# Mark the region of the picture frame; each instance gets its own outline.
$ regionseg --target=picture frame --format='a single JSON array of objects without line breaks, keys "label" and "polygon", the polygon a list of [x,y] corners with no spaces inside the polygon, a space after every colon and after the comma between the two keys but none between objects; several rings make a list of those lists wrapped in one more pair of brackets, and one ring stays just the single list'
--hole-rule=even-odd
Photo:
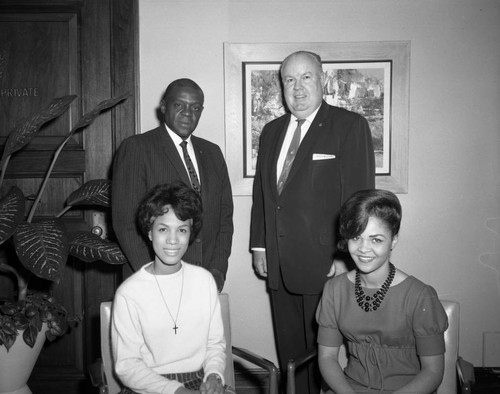
[{"label": "picture frame", "polygon": [[279,67],[285,57],[298,50],[312,51],[321,56],[325,75],[324,98],[328,103],[361,113],[369,122],[373,137],[376,162],[376,187],[399,193],[408,193],[408,130],[409,108],[409,67],[410,41],[385,41],[381,42],[250,44],[224,43],[225,117],[226,158],[234,195],[251,195],[260,133],[266,123],[284,114],[286,110],[283,104],[279,74]]}]

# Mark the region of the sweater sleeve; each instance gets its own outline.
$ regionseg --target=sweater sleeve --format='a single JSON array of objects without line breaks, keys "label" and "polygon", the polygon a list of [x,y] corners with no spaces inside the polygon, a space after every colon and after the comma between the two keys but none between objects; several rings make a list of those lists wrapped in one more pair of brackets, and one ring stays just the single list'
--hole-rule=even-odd
[{"label": "sweater sleeve", "polygon": [[205,360],[203,366],[205,378],[212,373],[218,374],[224,382],[224,375],[226,363],[226,343],[224,335],[224,331],[223,322],[217,288],[214,279],[210,276],[211,321],[208,335],[207,348]]}]

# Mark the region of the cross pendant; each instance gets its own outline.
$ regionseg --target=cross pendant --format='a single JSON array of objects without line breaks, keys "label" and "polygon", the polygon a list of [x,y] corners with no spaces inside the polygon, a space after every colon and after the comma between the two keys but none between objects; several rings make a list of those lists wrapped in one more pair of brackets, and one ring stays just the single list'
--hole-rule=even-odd
[{"label": "cross pendant", "polygon": [[173,329],[176,336],[178,327],[176,324],[177,323],[174,323],[174,326]]}]

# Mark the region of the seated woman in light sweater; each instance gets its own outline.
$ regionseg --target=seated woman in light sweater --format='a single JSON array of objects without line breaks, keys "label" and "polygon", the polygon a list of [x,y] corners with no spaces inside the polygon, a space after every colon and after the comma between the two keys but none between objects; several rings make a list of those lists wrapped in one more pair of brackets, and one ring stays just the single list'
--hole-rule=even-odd
[{"label": "seated woman in light sweater", "polygon": [[189,393],[216,394],[231,393],[233,389],[224,386],[225,354],[225,340],[217,287],[212,275],[203,268],[191,265],[181,260],[191,241],[195,239],[201,227],[202,206],[200,197],[194,190],[179,182],[155,187],[146,195],[140,204],[137,213],[138,224],[152,243],[156,258],[130,277],[118,288],[113,304],[111,335],[116,374],[125,386],[121,393],[146,393],[179,394]]}]

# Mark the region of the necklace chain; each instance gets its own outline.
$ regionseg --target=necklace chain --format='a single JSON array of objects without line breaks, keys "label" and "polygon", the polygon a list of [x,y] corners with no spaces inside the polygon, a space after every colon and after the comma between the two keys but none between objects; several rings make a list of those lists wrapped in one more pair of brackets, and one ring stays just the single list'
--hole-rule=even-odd
[{"label": "necklace chain", "polygon": [[388,290],[394,278],[395,274],[395,268],[393,264],[389,262],[389,274],[381,288],[377,290],[373,296],[369,296],[365,294],[361,286],[360,272],[358,268],[356,271],[355,280],[355,292],[356,300],[360,308],[366,312],[374,311],[378,309],[383,301]]},{"label": "necklace chain", "polygon": [[154,266],[153,267],[153,275],[162,299],[171,318],[174,324],[174,325],[173,329],[176,336],[178,328],[180,327],[177,326],[177,322],[180,310],[181,303],[183,294],[184,278],[184,271],[181,266],[182,272],[182,280],[181,289],[177,311],[175,319],[174,319],[172,314],[165,299],[157,278],[156,276],[156,272]]}]

